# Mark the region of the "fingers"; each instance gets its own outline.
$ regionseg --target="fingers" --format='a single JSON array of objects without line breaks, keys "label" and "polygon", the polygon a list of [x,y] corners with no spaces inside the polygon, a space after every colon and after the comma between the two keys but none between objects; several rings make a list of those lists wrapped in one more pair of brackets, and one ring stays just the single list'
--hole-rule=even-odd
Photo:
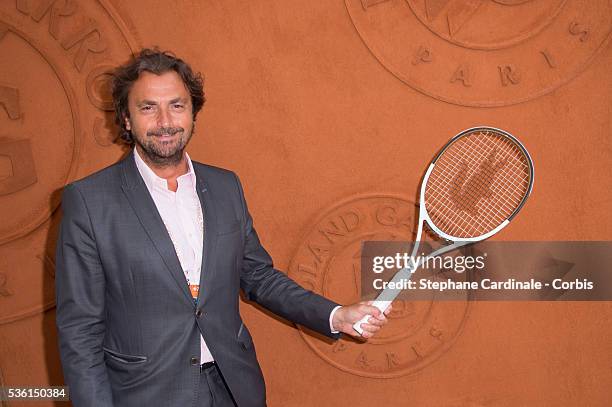
[{"label": "fingers", "polygon": [[374,326],[381,327],[385,324],[387,323],[387,319],[384,315],[384,314],[379,315],[381,316],[375,317],[372,316],[368,318],[367,323]]},{"label": "fingers", "polygon": [[366,323],[362,323],[361,326],[363,333],[360,335],[364,338],[370,338],[374,336],[381,328],[381,326],[373,325],[375,324]]},{"label": "fingers", "polygon": [[358,311],[364,315],[369,315],[375,317],[379,317],[382,313],[378,308],[371,305],[366,304],[362,304],[360,305],[359,306]]},{"label": "fingers", "polygon": [[351,329],[350,332],[344,332],[356,337],[361,337],[365,339],[368,339],[374,336],[388,321],[387,316],[391,311],[391,305],[382,313],[378,308],[373,306],[373,301],[365,301],[358,304],[354,304],[352,307],[352,318],[356,318],[359,322],[364,316],[368,316],[367,321],[360,324],[360,326],[363,331],[361,335]]},{"label": "fingers", "polygon": [[392,304],[389,304],[388,308],[386,309],[384,313],[385,315],[389,315],[392,310]]},{"label": "fingers", "polygon": [[359,306],[359,311],[365,314],[365,315],[369,315],[379,320],[380,321],[385,321],[386,319],[386,315],[390,314],[391,309],[391,305],[386,309],[384,313],[374,306],[364,304]]}]

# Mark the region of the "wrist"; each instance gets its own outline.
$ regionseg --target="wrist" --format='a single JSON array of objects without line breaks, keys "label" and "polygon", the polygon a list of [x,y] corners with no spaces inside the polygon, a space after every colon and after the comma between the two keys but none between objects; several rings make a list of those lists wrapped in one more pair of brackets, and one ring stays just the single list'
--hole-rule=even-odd
[{"label": "wrist", "polygon": [[331,324],[332,328],[332,332],[339,332],[341,327],[343,318],[342,316],[344,313],[344,307],[342,306],[337,306],[332,312],[332,319]]}]

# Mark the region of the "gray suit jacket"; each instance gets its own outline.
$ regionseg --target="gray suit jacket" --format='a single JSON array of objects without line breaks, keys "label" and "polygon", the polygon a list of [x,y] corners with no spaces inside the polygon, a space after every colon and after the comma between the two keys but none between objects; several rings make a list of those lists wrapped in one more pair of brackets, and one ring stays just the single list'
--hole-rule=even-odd
[{"label": "gray suit jacket", "polygon": [[195,306],[172,243],[154,203],[136,167],[133,155],[129,155],[120,162],[86,178],[66,186],[63,195],[63,215],[57,248],[56,273],[57,319],[61,358],[65,377],[74,407],[194,406],[199,377],[200,334],[202,334],[239,407],[265,406],[265,384],[257,361],[252,339],[239,314],[239,289],[243,289],[247,298],[255,301],[282,317],[313,329],[331,337],[328,320],[335,303],[302,288],[273,267],[271,258],[260,243],[247,208],[239,180],[232,172],[194,162],[198,194],[204,211],[205,225],[200,295]]}]

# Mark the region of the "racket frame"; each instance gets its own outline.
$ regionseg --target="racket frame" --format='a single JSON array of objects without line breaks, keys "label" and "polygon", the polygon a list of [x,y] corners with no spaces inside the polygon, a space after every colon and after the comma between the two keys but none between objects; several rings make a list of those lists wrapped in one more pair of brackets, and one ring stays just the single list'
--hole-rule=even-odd
[{"label": "racket frame", "polygon": [[[403,280],[409,280],[421,264],[428,259],[438,256],[466,245],[484,240],[494,235],[507,226],[525,204],[533,189],[534,169],[532,158],[521,142],[511,134],[503,130],[488,126],[477,126],[462,131],[450,139],[439,151],[431,162],[421,182],[419,202],[419,216],[417,234],[411,256],[414,259],[420,246],[424,223],[426,222],[429,228],[440,237],[452,243],[447,246],[442,247],[425,256],[418,257],[418,260],[411,265],[400,270],[394,275],[390,282],[397,283]],[[500,133],[512,140],[525,156],[529,166],[530,175],[528,188],[522,200],[510,216],[494,229],[482,235],[468,238],[460,238],[449,235],[438,228],[429,216],[425,202],[425,192],[428,180],[438,160],[446,150],[460,138],[478,131],[488,131]],[[387,288],[380,293],[372,304],[383,313],[401,292],[401,289],[391,289]],[[358,333],[363,334],[361,324],[366,323],[371,315],[366,315],[352,326]]]}]

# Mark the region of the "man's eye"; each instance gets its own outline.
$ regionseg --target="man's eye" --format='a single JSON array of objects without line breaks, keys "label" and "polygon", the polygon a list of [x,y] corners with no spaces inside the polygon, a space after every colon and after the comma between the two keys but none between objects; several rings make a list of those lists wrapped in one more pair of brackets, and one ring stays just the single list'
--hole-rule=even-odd
[{"label": "man's eye", "polygon": [[143,106],[139,109],[142,111],[150,111],[152,110],[152,106],[148,105],[147,106]]},{"label": "man's eye", "polygon": [[180,109],[184,108],[184,105],[182,104],[175,104],[173,105],[175,109]]}]

